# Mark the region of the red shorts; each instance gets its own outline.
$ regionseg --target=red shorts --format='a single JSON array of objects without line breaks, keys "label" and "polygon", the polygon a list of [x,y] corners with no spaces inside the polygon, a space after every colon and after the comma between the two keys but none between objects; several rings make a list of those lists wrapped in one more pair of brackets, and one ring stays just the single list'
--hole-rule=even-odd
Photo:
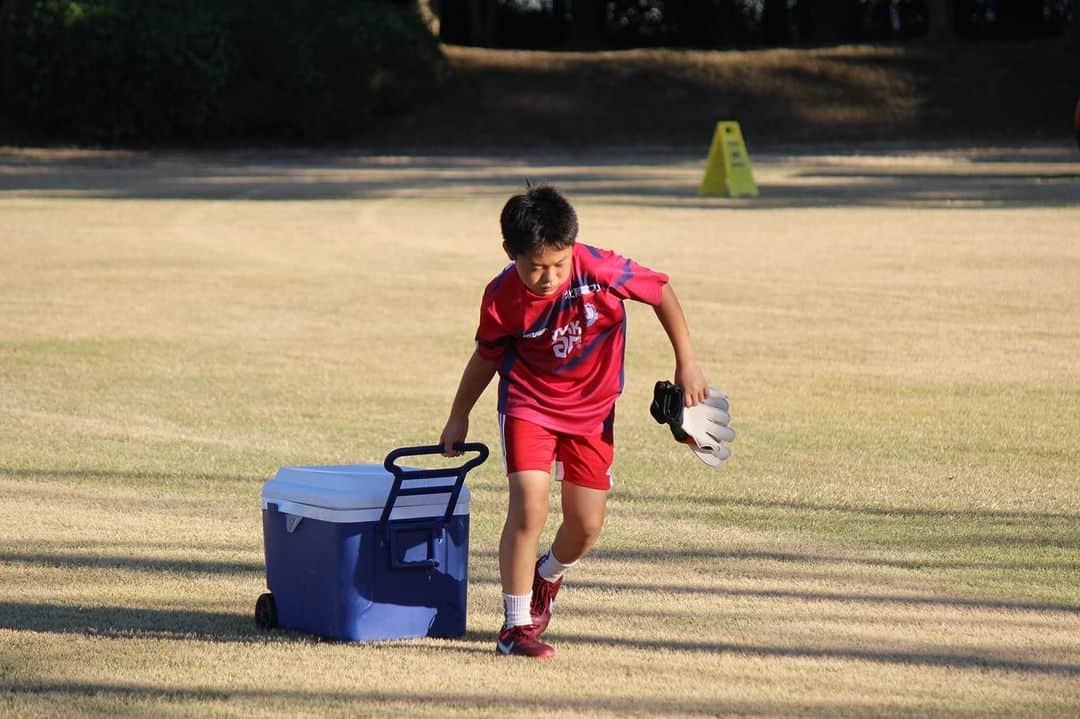
[{"label": "red shorts", "polygon": [[550,472],[552,461],[556,464],[555,479],[588,488],[603,490],[610,490],[612,486],[611,469],[614,453],[613,440],[613,415],[604,424],[602,432],[591,435],[567,434],[545,428],[528,421],[500,414],[499,418],[502,438],[504,459],[508,473],[532,470]]}]

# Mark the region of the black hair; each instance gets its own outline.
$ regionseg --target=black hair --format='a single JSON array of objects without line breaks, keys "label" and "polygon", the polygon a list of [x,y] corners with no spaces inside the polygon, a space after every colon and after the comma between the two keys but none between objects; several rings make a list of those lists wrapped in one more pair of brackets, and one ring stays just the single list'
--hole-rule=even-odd
[{"label": "black hair", "polygon": [[500,218],[501,229],[507,252],[514,257],[532,252],[540,248],[563,249],[574,244],[578,230],[577,216],[572,206],[558,189],[549,185],[533,185],[527,183],[525,193],[512,196],[504,206]]}]

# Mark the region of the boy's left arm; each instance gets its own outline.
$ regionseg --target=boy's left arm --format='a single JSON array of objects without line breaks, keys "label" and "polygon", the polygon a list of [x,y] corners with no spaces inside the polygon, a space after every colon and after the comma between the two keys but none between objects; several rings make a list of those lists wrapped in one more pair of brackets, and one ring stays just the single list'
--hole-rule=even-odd
[{"label": "boy's left arm", "polygon": [[697,362],[684,312],[670,284],[664,284],[661,303],[655,306],[655,312],[673,347],[676,362],[674,382],[683,389],[686,406],[693,406],[708,397],[709,389],[707,380]]}]

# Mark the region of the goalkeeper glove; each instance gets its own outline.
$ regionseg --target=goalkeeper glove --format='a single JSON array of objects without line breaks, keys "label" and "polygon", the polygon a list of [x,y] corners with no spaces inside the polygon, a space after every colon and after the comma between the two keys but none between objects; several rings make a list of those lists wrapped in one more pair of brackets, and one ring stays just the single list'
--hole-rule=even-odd
[{"label": "goalkeeper glove", "polygon": [[729,406],[726,394],[709,387],[709,396],[699,404],[692,407],[684,407],[684,396],[682,388],[670,382],[661,381],[656,383],[650,413],[658,423],[667,424],[676,440],[688,446],[698,458],[714,468],[731,455],[731,449],[721,443],[735,440],[735,432],[728,425],[730,421]]}]

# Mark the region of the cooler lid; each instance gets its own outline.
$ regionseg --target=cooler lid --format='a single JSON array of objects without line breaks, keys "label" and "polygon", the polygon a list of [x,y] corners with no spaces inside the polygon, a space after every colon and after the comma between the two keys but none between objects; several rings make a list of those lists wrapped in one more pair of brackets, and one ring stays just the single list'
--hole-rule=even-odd
[{"label": "cooler lid", "polygon": [[[262,506],[275,501],[339,510],[382,509],[385,505],[394,481],[394,476],[380,464],[360,464],[354,465],[280,467],[274,478],[264,483],[262,490]],[[399,496],[394,507],[410,507],[429,506],[438,507],[438,515],[444,511],[456,478],[452,475],[444,478],[408,480],[403,485],[408,488],[447,486],[448,492],[426,495]],[[454,514],[466,513],[470,497],[469,490],[463,485]]]}]

